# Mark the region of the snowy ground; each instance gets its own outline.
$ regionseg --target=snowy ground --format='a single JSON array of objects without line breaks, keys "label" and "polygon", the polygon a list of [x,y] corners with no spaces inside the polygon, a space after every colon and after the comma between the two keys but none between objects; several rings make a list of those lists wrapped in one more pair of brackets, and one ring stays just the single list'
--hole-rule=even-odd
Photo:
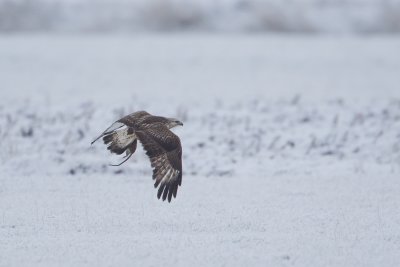
[{"label": "snowy ground", "polygon": [[[298,266],[395,266],[400,264],[400,196],[400,52],[400,38],[382,36],[378,38],[274,36],[155,35],[151,36],[86,36],[4,36],[0,37],[0,210],[0,266],[130,266],[135,265]],[[119,159],[108,154],[103,145],[90,146],[90,141],[119,116],[144,108],[151,113],[180,118],[185,126],[174,131],[182,138],[184,154],[184,179],[176,199],[169,204],[158,201],[151,180],[150,164],[141,150],[123,167],[108,167]]]}]

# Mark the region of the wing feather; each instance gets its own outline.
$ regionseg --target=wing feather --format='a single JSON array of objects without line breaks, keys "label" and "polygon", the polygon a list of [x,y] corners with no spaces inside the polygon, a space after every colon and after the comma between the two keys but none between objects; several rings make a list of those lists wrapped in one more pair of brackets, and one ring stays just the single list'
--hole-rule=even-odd
[{"label": "wing feather", "polygon": [[106,135],[108,135],[120,128],[124,127],[124,124],[120,122],[116,121],[118,122],[115,122],[109,127],[105,130],[104,129],[103,133],[94,140],[91,143],[92,146],[97,140]]},{"label": "wing feather", "polygon": [[136,137],[132,130],[130,132],[130,128],[124,127],[126,128],[120,129],[115,131],[110,134],[103,136],[103,140],[106,145],[108,145],[107,149],[111,151],[111,152],[119,155],[125,152],[132,144],[136,139]]},{"label": "wing feather", "polygon": [[136,135],[150,159],[151,165],[153,168],[153,180],[155,180],[155,187],[159,186],[157,196],[163,200],[171,201],[172,197],[176,197],[178,188],[181,184],[182,176],[182,149],[179,137],[172,132],[165,126],[161,124],[154,124],[153,126],[137,130]]},{"label": "wing feather", "polygon": [[135,128],[139,125],[140,125],[143,120],[149,117],[153,117],[152,115],[145,111],[139,111],[125,116],[118,120],[118,122],[122,123],[128,126]]},{"label": "wing feather", "polygon": [[109,146],[107,148],[113,153],[120,155],[126,151],[130,154],[134,153],[136,149],[136,137],[134,133],[135,128],[138,123],[146,117],[153,116],[145,111],[139,111],[128,115],[122,118],[115,122],[109,127],[99,136],[93,141],[90,143],[92,144],[98,140],[98,139],[103,138],[104,143]]},{"label": "wing feather", "polygon": [[112,153],[121,154],[126,151],[126,158],[122,163],[126,161],[136,150],[137,138],[141,143],[147,155],[150,159],[151,165],[153,169],[153,180],[155,180],[154,187],[158,188],[157,197],[170,202],[173,197],[176,197],[178,189],[182,182],[182,149],[179,137],[169,130],[165,125],[168,119],[157,116],[153,116],[145,111],[139,111],[121,118],[104,131],[101,135],[92,142],[93,143],[102,137],[104,142]]}]

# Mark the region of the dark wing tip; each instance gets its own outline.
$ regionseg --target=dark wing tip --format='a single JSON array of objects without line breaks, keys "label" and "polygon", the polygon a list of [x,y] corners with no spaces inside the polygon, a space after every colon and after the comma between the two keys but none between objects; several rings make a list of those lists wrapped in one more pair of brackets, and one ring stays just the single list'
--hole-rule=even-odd
[{"label": "dark wing tip", "polygon": [[170,189],[168,193],[168,202],[171,202],[172,196],[175,189],[173,184],[173,188]]},{"label": "dark wing tip", "polygon": [[100,136],[98,137],[94,140],[91,142],[91,146],[92,145],[103,136]]},{"label": "dark wing tip", "polygon": [[178,187],[178,185],[175,185],[173,189],[173,194],[174,198],[176,198]]},{"label": "dark wing tip", "polygon": [[158,190],[157,197],[159,200],[161,196],[165,186],[165,184],[161,184]]},{"label": "dark wing tip", "polygon": [[108,143],[112,142],[113,138],[113,134],[108,134],[110,135],[105,135],[103,138],[103,140],[104,144],[108,144]]},{"label": "dark wing tip", "polygon": [[124,147],[122,148],[117,146],[117,145],[112,144],[108,146],[107,149],[110,150],[111,153],[116,153],[114,154],[120,155],[124,153],[126,149],[126,147]]},{"label": "dark wing tip", "polygon": [[165,201],[167,197],[168,191],[169,193],[169,187],[171,187],[167,184],[163,192],[163,196],[162,197],[163,201]]},{"label": "dark wing tip", "polygon": [[162,201],[168,200],[170,203],[173,198],[176,198],[178,188],[178,184],[176,183],[174,183],[169,185],[167,184],[161,184],[159,188],[157,193],[157,197],[158,199],[162,199]]}]

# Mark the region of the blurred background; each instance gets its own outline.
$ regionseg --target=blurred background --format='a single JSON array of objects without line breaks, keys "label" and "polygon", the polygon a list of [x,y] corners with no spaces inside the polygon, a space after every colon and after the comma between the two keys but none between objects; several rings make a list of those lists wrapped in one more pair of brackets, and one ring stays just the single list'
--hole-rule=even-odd
[{"label": "blurred background", "polygon": [[298,95],[309,98],[353,97],[357,98],[394,97],[398,92],[397,86],[399,69],[400,0],[218,0],[212,1],[150,0],[0,0],[0,65],[3,96],[8,99],[39,98],[63,102],[71,100],[118,101],[133,97],[147,98],[168,97],[170,102],[177,98],[189,101],[250,97],[291,97]]},{"label": "blurred background", "polygon": [[[399,266],[400,116],[400,0],[0,0],[0,266],[137,266]],[[172,129],[181,139],[183,150],[183,183],[171,204],[159,202],[151,179],[152,171],[147,157],[140,147],[133,157],[121,167],[108,166],[121,160],[115,155],[111,155],[100,141],[90,146],[91,141],[113,122],[125,115],[138,110],[146,110],[153,114],[180,119],[185,126]]]},{"label": "blurred background", "polygon": [[0,31],[5,32],[37,31],[44,32],[136,32],[157,31],[236,32],[250,33],[255,32],[314,33],[343,33],[362,34],[395,33],[400,32],[400,4],[398,0],[206,0],[202,1],[164,0],[60,0],[56,1],[46,0],[0,0]]}]

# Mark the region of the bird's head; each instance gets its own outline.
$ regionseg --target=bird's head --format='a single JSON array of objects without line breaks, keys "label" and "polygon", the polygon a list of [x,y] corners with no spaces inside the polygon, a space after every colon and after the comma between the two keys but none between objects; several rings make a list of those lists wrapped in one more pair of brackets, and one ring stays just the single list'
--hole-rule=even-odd
[{"label": "bird's head", "polygon": [[180,121],[174,118],[168,118],[167,127],[170,129],[177,126],[183,126],[183,123]]}]

